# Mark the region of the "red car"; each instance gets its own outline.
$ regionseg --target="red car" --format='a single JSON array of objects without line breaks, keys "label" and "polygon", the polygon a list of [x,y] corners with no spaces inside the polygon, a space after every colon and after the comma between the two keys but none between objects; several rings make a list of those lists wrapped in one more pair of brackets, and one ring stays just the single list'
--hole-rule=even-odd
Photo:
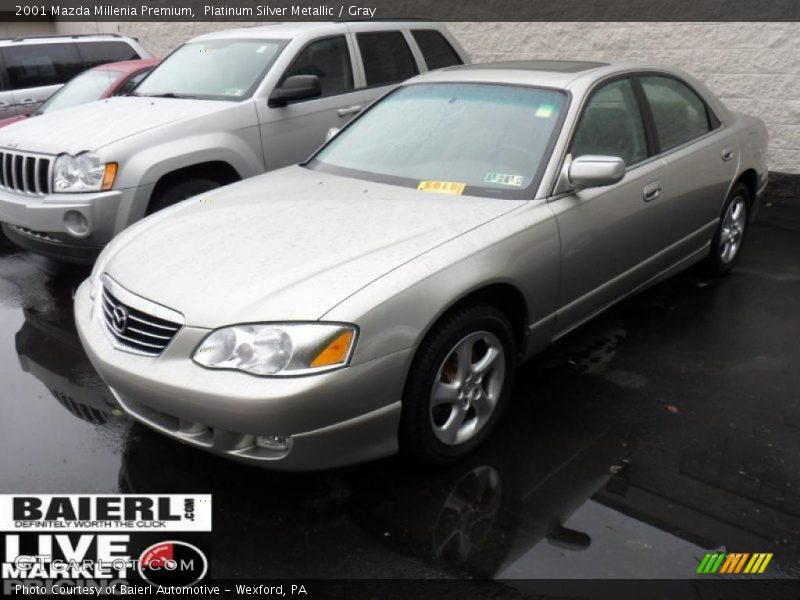
[{"label": "red car", "polygon": [[161,59],[143,59],[116,62],[100,65],[87,70],[70,80],[34,111],[27,115],[20,115],[0,120],[0,127],[4,127],[21,120],[46,113],[113,96],[128,95],[146,75],[159,63]]}]

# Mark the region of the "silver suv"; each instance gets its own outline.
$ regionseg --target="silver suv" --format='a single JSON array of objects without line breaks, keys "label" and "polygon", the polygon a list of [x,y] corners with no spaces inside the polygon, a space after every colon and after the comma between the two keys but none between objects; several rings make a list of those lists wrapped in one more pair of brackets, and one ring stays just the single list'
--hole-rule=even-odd
[{"label": "silver suv", "polygon": [[3,231],[17,245],[60,260],[89,263],[112,237],[143,216],[210,189],[306,159],[321,144],[330,128],[341,127],[373,100],[398,83],[418,73],[467,62],[464,51],[442,24],[421,22],[291,23],[226,31],[199,36],[175,50],[137,88],[133,96],[112,98],[18,123],[0,131],[0,220]]}]

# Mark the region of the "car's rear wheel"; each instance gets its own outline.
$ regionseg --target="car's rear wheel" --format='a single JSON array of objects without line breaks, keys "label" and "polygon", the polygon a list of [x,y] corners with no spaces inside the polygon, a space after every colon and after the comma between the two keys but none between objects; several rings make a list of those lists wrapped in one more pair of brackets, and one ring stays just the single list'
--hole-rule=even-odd
[{"label": "car's rear wheel", "polygon": [[210,178],[194,177],[187,179],[179,180],[172,183],[168,183],[156,189],[147,210],[148,215],[173,205],[181,201],[192,197],[221,186],[220,182]]},{"label": "car's rear wheel", "polygon": [[738,261],[742,245],[744,241],[748,223],[749,208],[751,204],[749,189],[743,183],[738,183],[733,187],[723,208],[719,224],[711,244],[711,251],[706,261],[707,270],[712,274],[719,275],[725,275],[733,269]]},{"label": "car's rear wheel", "polygon": [[435,326],[422,343],[412,365],[404,392],[399,440],[402,453],[420,462],[435,465],[448,464],[471,452],[491,433],[500,418],[511,391],[516,361],[516,345],[512,327],[503,313],[492,306],[476,305],[454,313]]}]

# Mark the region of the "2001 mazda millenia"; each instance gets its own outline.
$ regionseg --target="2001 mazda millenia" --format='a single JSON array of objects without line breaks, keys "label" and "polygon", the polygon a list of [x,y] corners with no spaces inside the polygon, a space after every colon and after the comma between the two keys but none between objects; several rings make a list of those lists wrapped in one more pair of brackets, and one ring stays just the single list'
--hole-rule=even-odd
[{"label": "2001 mazda millenia", "polygon": [[448,69],[416,77],[387,95],[336,135],[307,162],[192,198],[134,225],[108,246],[78,291],[75,306],[78,327],[89,357],[128,413],[161,432],[219,454],[277,468],[300,470],[326,468],[403,452],[426,463],[445,464],[472,450],[490,434],[508,401],[517,364],[622,297],[702,259],[716,273],[727,273],[737,260],[753,203],[766,184],[766,130],[759,120],[731,112],[699,82],[679,72],[658,67],[576,62],[517,62]]}]

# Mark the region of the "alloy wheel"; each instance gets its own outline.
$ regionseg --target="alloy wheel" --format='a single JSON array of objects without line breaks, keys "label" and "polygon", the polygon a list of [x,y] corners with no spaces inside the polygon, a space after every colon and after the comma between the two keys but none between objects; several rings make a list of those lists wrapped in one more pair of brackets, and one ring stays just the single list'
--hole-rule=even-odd
[{"label": "alloy wheel", "polygon": [[438,369],[430,395],[430,419],[434,434],[439,441],[450,446],[460,445],[474,438],[491,417],[495,410],[503,388],[506,366],[505,350],[497,336],[487,331],[470,333],[458,342],[450,351]]},{"label": "alloy wheel", "polygon": [[723,263],[728,264],[732,262],[740,249],[745,229],[747,208],[745,199],[741,196],[736,196],[729,205],[724,217],[719,239],[719,248],[720,258]]}]

